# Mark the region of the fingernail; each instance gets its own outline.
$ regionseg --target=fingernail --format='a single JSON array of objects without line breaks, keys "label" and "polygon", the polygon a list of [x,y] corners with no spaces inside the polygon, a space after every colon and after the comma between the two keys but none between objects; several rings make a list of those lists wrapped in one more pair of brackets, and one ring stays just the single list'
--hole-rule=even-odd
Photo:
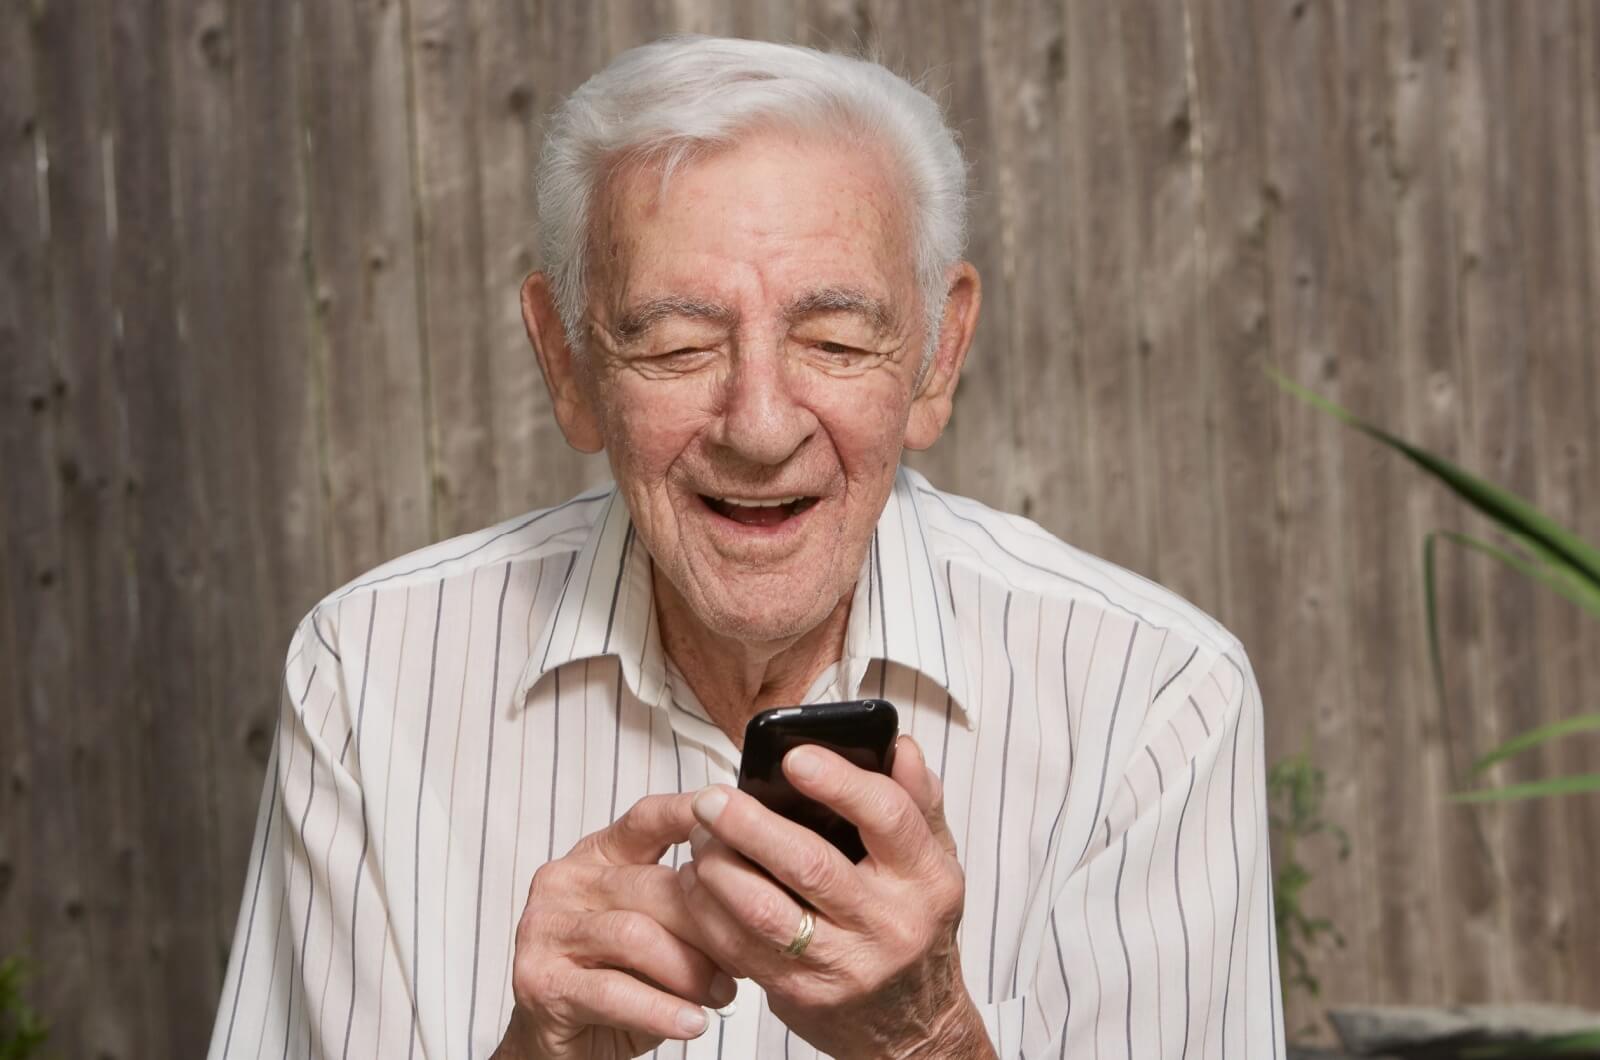
[{"label": "fingernail", "polygon": [[696,881],[695,876],[695,870],[693,862],[689,862],[682,865],[678,871],[678,878],[680,886],[684,892],[692,891]]},{"label": "fingernail", "polygon": [[727,1006],[737,995],[737,985],[733,979],[725,974],[718,972],[710,984],[710,996],[719,1008]]},{"label": "fingernail", "polygon": [[702,825],[696,825],[691,831],[688,837],[691,850],[694,854],[698,855],[705,843],[711,839],[711,833]]},{"label": "fingernail", "polygon": [[697,818],[706,825],[713,824],[724,808],[728,800],[727,792],[715,786],[706,788],[696,795],[691,805]]},{"label": "fingernail", "polygon": [[793,749],[786,758],[786,767],[791,774],[803,780],[815,778],[821,769],[821,760],[818,755],[804,747]]},{"label": "fingernail", "polygon": [[678,1023],[681,1031],[692,1037],[696,1037],[705,1031],[708,1024],[708,1018],[704,1010],[697,1007],[681,1009],[678,1018]]}]

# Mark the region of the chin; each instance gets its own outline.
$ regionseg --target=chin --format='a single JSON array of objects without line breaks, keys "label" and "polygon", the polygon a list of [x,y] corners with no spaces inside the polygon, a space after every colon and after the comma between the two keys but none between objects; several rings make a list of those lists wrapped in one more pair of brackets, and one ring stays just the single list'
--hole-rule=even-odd
[{"label": "chin", "polygon": [[722,637],[746,643],[766,643],[797,638],[822,624],[833,610],[831,606],[814,606],[802,610],[793,607],[792,601],[783,601],[790,606],[763,608],[751,604],[759,604],[761,597],[753,597],[732,601],[705,602],[707,606],[695,608],[698,616],[712,632]]}]

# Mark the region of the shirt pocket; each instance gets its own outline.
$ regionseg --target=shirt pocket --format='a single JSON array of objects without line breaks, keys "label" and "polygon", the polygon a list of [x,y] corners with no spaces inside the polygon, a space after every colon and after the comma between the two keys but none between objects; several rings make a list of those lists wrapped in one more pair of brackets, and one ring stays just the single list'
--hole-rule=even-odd
[{"label": "shirt pocket", "polygon": [[1029,1005],[1029,995],[1026,993],[988,1004],[978,1004],[977,1007],[989,1037],[1000,1060],[1010,1060],[1021,1056],[1024,1032],[1024,1025]]}]

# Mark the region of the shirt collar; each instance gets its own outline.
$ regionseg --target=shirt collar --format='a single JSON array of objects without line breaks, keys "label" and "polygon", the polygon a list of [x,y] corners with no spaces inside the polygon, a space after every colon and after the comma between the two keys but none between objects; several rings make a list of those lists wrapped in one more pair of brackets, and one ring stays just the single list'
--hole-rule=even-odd
[{"label": "shirt collar", "polygon": [[594,526],[566,569],[556,606],[540,632],[529,640],[532,648],[517,687],[514,702],[521,706],[542,676],[570,662],[606,656],[618,657],[625,680],[638,699],[655,706],[664,702],[667,694],[664,659],[653,603],[650,557],[636,533],[624,501],[613,487]]},{"label": "shirt collar", "polygon": [[[870,661],[880,659],[914,670],[947,690],[971,727],[975,725],[977,706],[968,694],[967,676],[944,569],[935,564],[916,487],[928,487],[924,477],[902,466],[874,532],[856,586],[840,664],[848,670],[848,686],[857,689]],[[572,661],[616,655],[631,691],[646,704],[662,705],[667,697],[666,667],[653,602],[650,555],[638,538],[624,502],[613,487],[600,516],[567,569],[555,610],[535,638],[513,700],[520,706],[544,675]]]}]

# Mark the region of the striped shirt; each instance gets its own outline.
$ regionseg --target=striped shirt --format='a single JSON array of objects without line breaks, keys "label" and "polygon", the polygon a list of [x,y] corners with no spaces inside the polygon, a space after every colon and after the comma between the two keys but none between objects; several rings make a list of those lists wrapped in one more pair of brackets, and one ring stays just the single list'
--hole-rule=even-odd
[{"label": "striped shirt", "polygon": [[[613,486],[393,560],[326,597],[301,620],[288,648],[281,713],[210,1057],[487,1057],[509,1021],[514,934],[534,870],[615,819],[641,796],[736,781],[739,754],[665,656],[652,601],[650,561]],[[842,657],[814,681],[806,702],[877,696],[890,700],[942,779],[967,884],[960,940],[965,980],[1001,1057],[1277,1058],[1283,1051],[1266,832],[1261,699],[1241,644],[1213,620],[1163,587],[1064,544],[1030,522],[939,491],[903,467],[874,534],[854,593]],[[737,1002],[696,1041],[662,1045],[662,1058],[817,1057],[771,1013],[758,986],[741,980]]]}]

